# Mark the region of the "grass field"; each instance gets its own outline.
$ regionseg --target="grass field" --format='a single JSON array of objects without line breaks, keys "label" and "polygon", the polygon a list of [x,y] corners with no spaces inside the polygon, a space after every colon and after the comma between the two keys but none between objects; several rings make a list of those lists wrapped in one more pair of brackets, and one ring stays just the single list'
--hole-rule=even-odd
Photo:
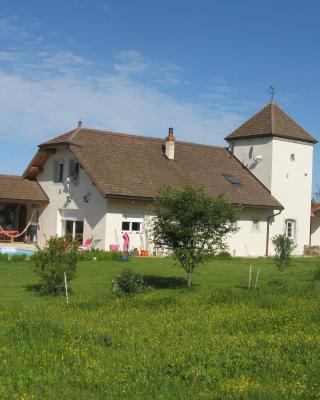
[{"label": "grass field", "polygon": [[[277,271],[271,259],[243,260],[215,260],[200,268],[194,276],[194,289],[185,289],[184,274],[170,259],[136,259],[125,265],[118,262],[81,262],[68,306],[64,297],[43,296],[34,290],[37,279],[28,263],[0,263],[0,399],[222,399],[320,399],[320,283],[314,281],[312,272],[320,259],[296,259],[292,267],[283,273]],[[129,266],[143,275],[156,288],[148,293],[119,298],[110,295],[111,280],[123,266]],[[247,289],[249,264],[254,265],[254,274],[260,267],[261,277],[257,291]]]}]

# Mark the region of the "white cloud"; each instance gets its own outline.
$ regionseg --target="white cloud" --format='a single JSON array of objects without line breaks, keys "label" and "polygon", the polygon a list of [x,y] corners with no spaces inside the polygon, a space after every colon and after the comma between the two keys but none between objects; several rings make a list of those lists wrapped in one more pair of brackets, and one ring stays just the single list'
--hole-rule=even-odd
[{"label": "white cloud", "polygon": [[122,51],[115,53],[115,57],[118,63],[113,64],[115,71],[126,74],[133,73],[139,73],[143,72],[147,70],[149,66],[147,60],[136,50],[132,49],[130,50]]},{"label": "white cloud", "polygon": [[114,57],[103,67],[88,59],[67,49],[45,43],[40,40],[29,40],[33,44],[31,48],[25,48],[19,38],[31,35],[18,27],[15,20],[12,29],[8,20],[4,22],[0,20],[0,28],[10,36],[10,28],[15,41],[15,46],[5,48],[0,54],[0,138],[20,142],[27,141],[37,143],[75,127],[79,117],[83,119],[85,126],[104,129],[159,136],[165,136],[169,126],[173,126],[177,138],[190,141],[223,145],[223,137],[243,121],[240,111],[228,111],[220,105],[228,103],[232,109],[230,90],[227,85],[216,87],[212,86],[209,92],[198,95],[202,103],[182,98],[171,88],[186,83],[182,68],[168,62],[164,63],[150,60],[134,49],[115,53]]}]

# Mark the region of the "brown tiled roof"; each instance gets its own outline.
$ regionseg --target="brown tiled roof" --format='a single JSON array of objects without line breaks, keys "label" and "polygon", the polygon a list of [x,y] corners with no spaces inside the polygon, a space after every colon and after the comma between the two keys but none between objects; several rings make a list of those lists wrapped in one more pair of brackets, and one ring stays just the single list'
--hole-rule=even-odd
[{"label": "brown tiled roof", "polygon": [[48,202],[48,199],[38,182],[36,181],[26,179],[20,176],[6,175],[0,175],[0,200],[9,201],[23,201],[44,202]]},{"label": "brown tiled roof", "polygon": [[50,145],[61,144],[71,143],[72,141],[73,136],[75,136],[80,128],[76,128],[76,129],[69,131],[52,139],[41,144],[40,146],[46,145]]},{"label": "brown tiled roof", "polygon": [[[70,149],[79,160],[90,178],[105,197],[118,196],[148,198],[153,198],[164,184],[176,187],[181,187],[188,184],[203,187],[213,196],[224,194],[231,202],[239,204],[263,207],[282,208],[281,204],[268,191],[227,149],[223,148],[176,141],[174,160],[168,160],[164,153],[164,140],[162,139],[81,128],[75,133],[71,132],[43,144],[40,149],[55,143],[59,144],[71,140]],[[224,175],[233,175],[242,185],[232,185]]]},{"label": "brown tiled roof", "polygon": [[282,110],[277,104],[272,102],[267,105],[260,111],[225,138],[228,141],[236,139],[270,136],[279,137],[314,143],[318,141],[308,133]]}]

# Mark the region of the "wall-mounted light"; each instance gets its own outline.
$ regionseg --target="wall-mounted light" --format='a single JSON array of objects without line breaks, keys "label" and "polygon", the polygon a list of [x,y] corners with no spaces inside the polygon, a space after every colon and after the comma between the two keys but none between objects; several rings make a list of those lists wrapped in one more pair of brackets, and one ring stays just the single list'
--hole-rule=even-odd
[{"label": "wall-mounted light", "polygon": [[71,181],[70,177],[67,177],[65,183],[65,185],[68,191],[70,190],[71,182]]},{"label": "wall-mounted light", "polygon": [[87,194],[83,196],[83,201],[86,203],[88,203],[91,195],[91,192],[88,192]]},{"label": "wall-mounted light", "polygon": [[71,203],[72,198],[71,200],[71,196],[68,195],[66,199],[67,203]]}]

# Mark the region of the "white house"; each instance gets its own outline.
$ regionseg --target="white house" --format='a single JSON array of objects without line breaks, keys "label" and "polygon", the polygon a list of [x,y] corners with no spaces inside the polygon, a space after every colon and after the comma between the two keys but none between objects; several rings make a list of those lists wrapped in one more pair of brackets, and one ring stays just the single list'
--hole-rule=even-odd
[{"label": "white house", "polygon": [[[302,254],[304,245],[309,244],[313,146],[317,141],[297,124],[274,103],[270,103],[226,138],[230,148],[217,147],[177,141],[171,127],[165,140],[156,138],[116,133],[79,127],[42,144],[21,179],[33,185],[37,182],[43,197],[32,205],[31,209],[36,209],[37,241],[41,247],[50,236],[68,234],[83,240],[93,237],[100,240],[98,247],[109,250],[111,245],[122,245],[122,235],[125,230],[129,233],[131,248],[146,249],[151,255],[154,251],[151,233],[147,230],[153,198],[164,184],[180,188],[187,184],[204,187],[211,196],[224,194],[228,200],[240,206],[239,218],[237,222],[238,232],[228,239],[229,252],[238,256],[262,256],[273,252],[271,238],[278,233],[285,233],[297,242],[296,254]],[[0,206],[15,201],[3,192],[0,175]]]}]

